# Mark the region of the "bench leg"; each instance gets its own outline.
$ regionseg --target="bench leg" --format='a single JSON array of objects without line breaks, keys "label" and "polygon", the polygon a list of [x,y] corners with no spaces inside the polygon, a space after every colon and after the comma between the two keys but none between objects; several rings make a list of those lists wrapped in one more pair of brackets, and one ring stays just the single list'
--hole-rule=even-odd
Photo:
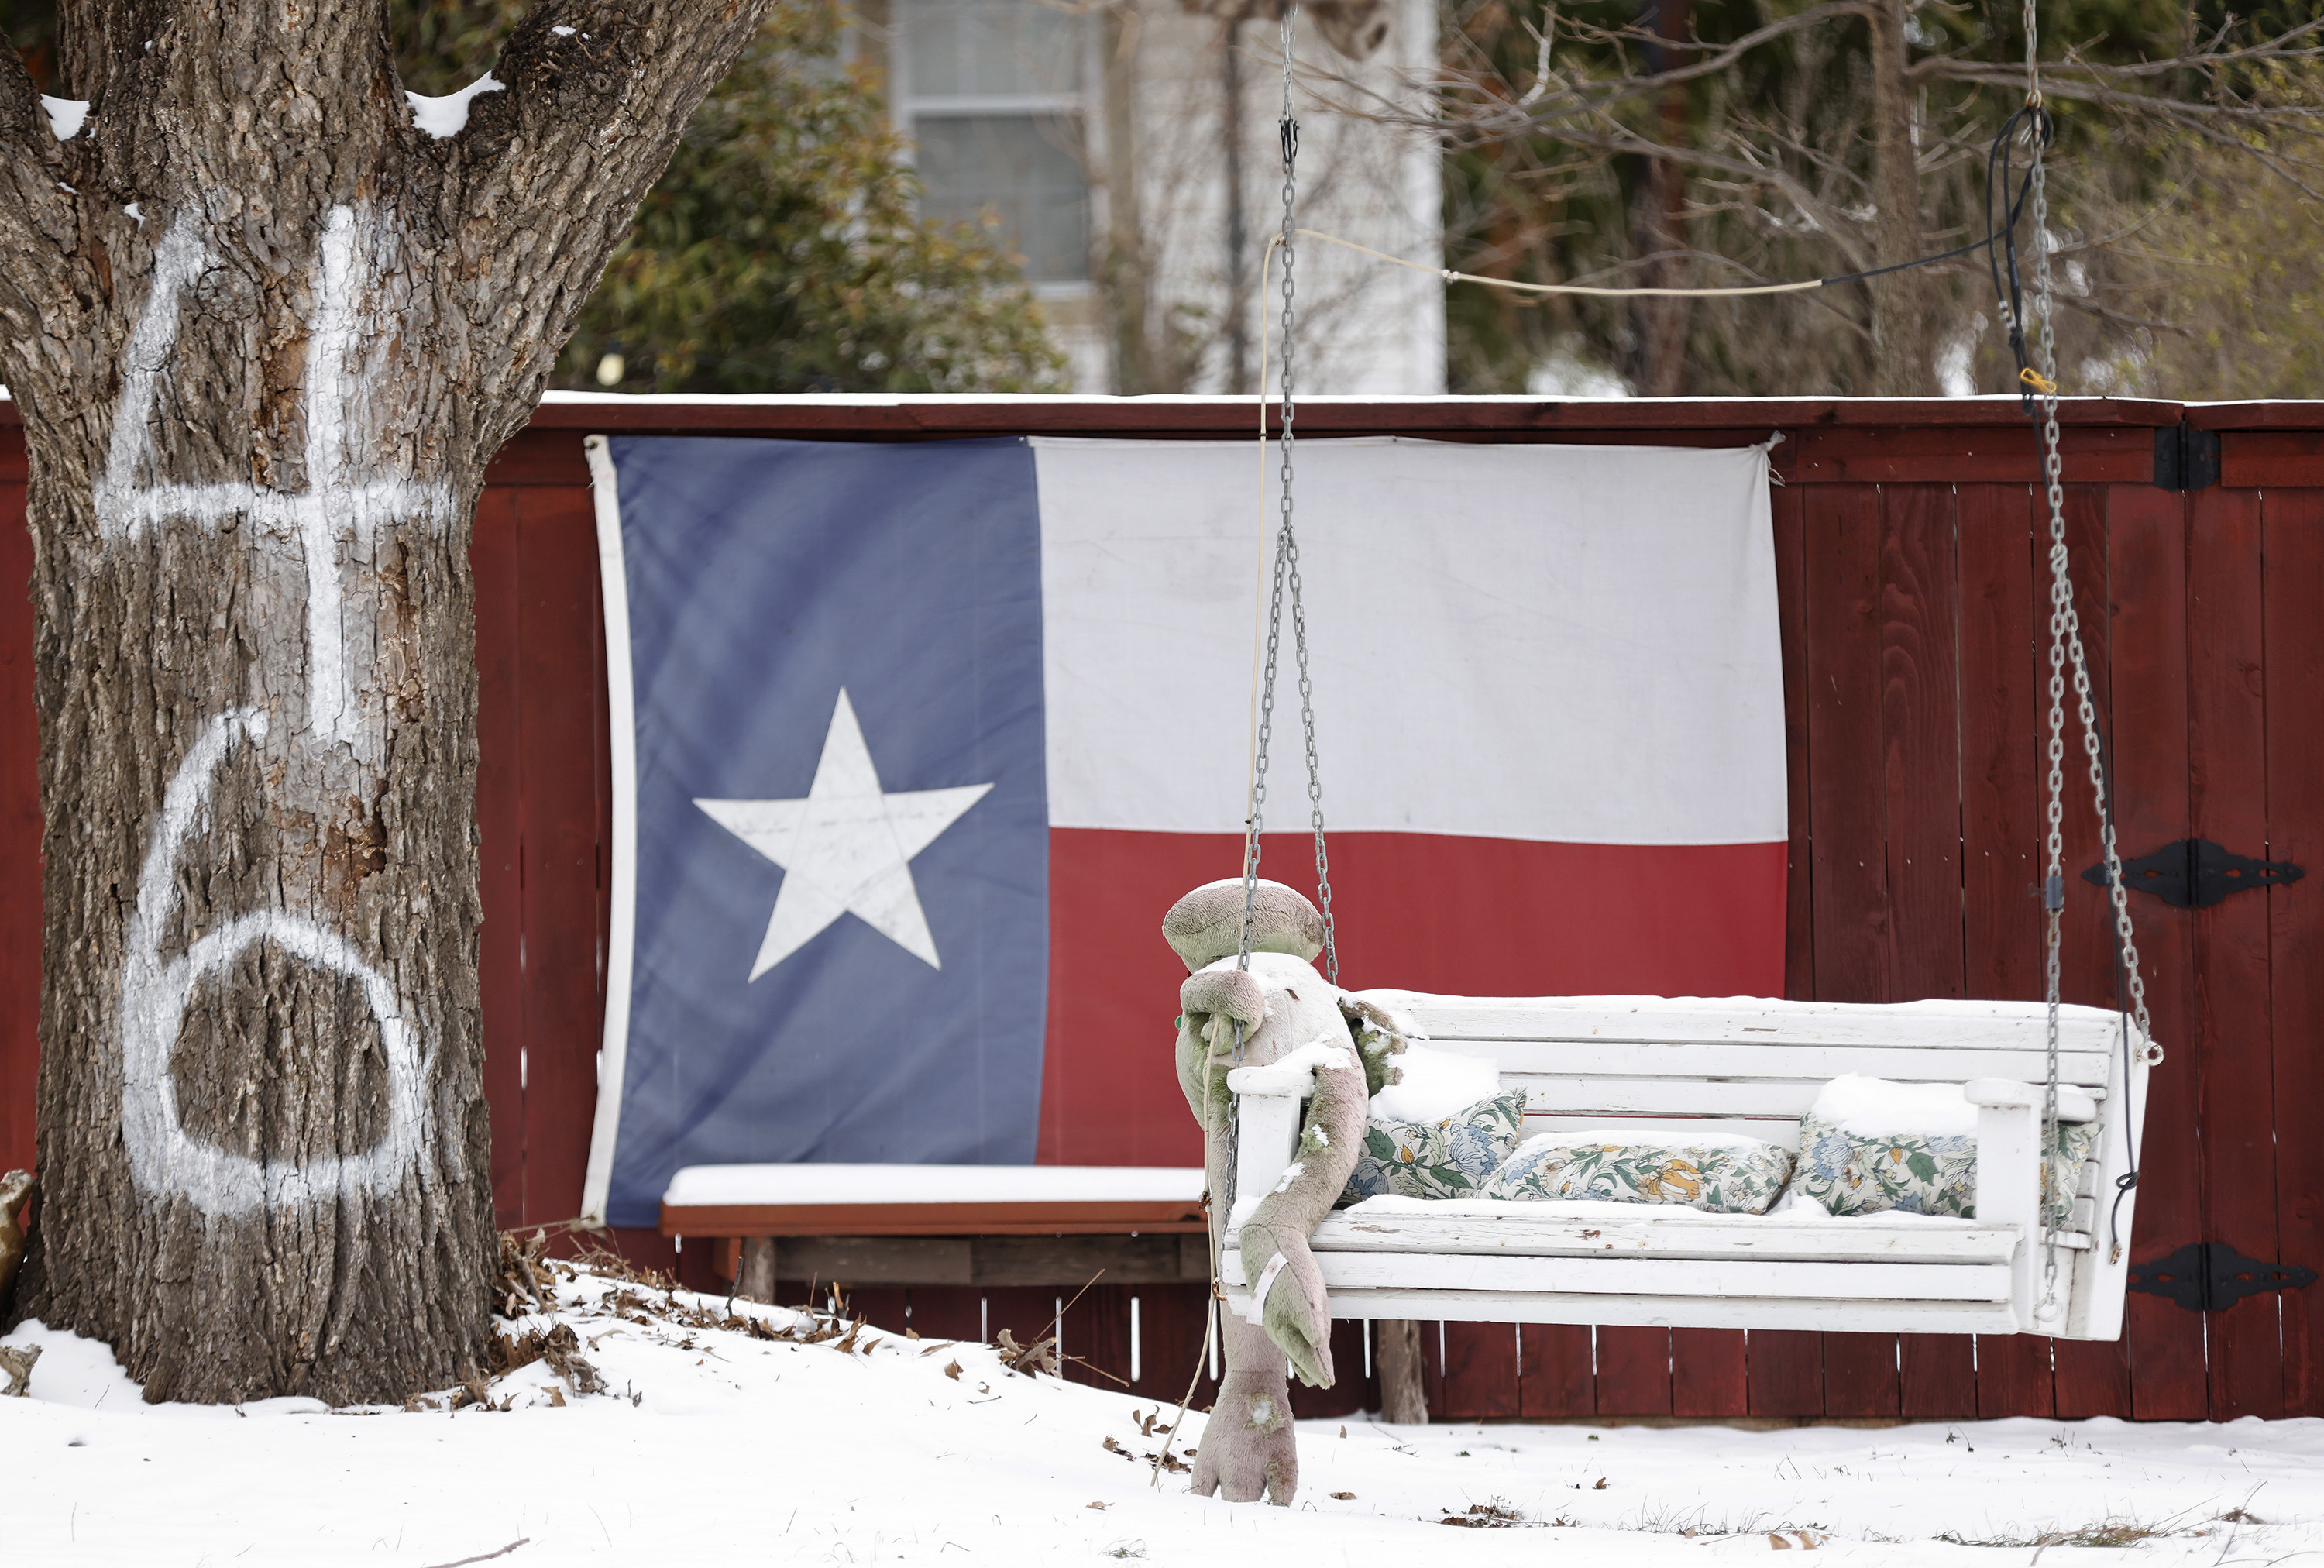
[{"label": "bench leg", "polygon": [[1388,1425],[1425,1425],[1429,1419],[1425,1393],[1425,1370],[1418,1323],[1406,1320],[1377,1320],[1370,1325],[1375,1337],[1375,1357],[1381,1391],[1381,1419]]},{"label": "bench leg", "polygon": [[734,1292],[738,1297],[766,1305],[775,1304],[776,1251],[774,1238],[767,1237],[743,1238],[741,1247],[741,1256]]}]

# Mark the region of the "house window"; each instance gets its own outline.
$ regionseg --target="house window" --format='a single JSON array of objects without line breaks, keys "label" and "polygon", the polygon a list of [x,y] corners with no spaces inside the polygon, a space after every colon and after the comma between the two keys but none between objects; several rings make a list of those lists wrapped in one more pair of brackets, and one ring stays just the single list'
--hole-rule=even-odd
[{"label": "house window", "polygon": [[1025,257],[1027,277],[1037,283],[1077,281],[1089,277],[1090,187],[1085,161],[1085,28],[1076,11],[1038,0],[905,0],[899,9],[901,29],[898,106],[904,131],[917,143],[923,215],[941,221],[996,222],[1001,239]]}]

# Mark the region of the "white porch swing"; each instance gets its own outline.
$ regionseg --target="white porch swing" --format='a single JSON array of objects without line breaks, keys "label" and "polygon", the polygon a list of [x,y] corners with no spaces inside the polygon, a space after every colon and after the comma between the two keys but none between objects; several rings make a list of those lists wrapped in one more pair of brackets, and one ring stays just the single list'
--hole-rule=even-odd
[{"label": "white porch swing", "polygon": [[[1666,1204],[1608,1205],[1460,1201],[1365,1205],[1332,1213],[1309,1238],[1335,1317],[1915,1333],[2036,1333],[2107,1341],[2121,1334],[2147,1069],[2163,1058],[2149,1028],[2064,542],[2049,254],[2036,244],[2038,363],[2022,376],[2040,400],[2052,567],[2045,918],[2046,1002],[1934,1001],[1890,1005],[1646,997],[1471,998],[1377,991],[1360,994],[1408,1019],[1433,1048],[1493,1059],[1503,1087],[1525,1092],[1525,1133],[1615,1125],[1665,1136],[1738,1132],[1797,1148],[1800,1121],[1827,1081],[1849,1073],[1908,1084],[1958,1085],[1977,1111],[1976,1217],[1710,1214]],[[1284,152],[1283,295],[1281,505],[1255,730],[1245,863],[1243,967],[1247,968],[1282,609],[1288,596],[1308,761],[1327,975],[1338,981],[1292,499],[1292,249],[1295,148],[1286,17]],[[2098,816],[2125,993],[2119,1012],[2059,1002],[2066,693],[2070,679]],[[1234,1156],[1213,1290],[1231,1311],[1251,1315],[1237,1230],[1292,1163],[1305,1092],[1281,1068],[1240,1068],[1228,1077]],[[2046,218],[2043,114],[2027,7],[2027,102],[1997,141],[2006,222],[1978,244],[2009,249],[2009,296],[2016,295],[2014,221],[2029,190],[2037,236]],[[2076,1175],[2066,1223],[2043,1222],[2059,1124],[2096,1121],[2101,1131]],[[2010,202],[2007,145],[2024,122],[2032,160],[2018,202]],[[1804,284],[1699,292],[1771,292]]]}]

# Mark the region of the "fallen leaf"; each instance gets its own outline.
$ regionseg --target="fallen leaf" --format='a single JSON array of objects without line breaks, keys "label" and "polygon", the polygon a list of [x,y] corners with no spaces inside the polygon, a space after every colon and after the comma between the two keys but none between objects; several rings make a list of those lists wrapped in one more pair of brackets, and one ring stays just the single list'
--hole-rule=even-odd
[{"label": "fallen leaf", "polygon": [[1330,1494],[1333,1499],[1341,1500],[1354,1500],[1357,1495],[1350,1491],[1336,1491]]},{"label": "fallen leaf", "polygon": [[1780,1533],[1769,1532],[1768,1538],[1772,1549],[1779,1549],[1785,1550],[1792,1549],[1792,1543],[1784,1538]]},{"label": "fallen leaf", "polygon": [[1103,1510],[1110,1507],[1110,1503],[1103,1501],[1092,1501],[1085,1506],[1090,1509],[1096,1510]]},{"label": "fallen leaf", "polygon": [[953,1380],[959,1380],[963,1370],[956,1359],[948,1362],[942,1370],[945,1376]]},{"label": "fallen leaf", "polygon": [[1608,1479],[1602,1476],[1595,1481],[1592,1490],[1608,1490]]}]

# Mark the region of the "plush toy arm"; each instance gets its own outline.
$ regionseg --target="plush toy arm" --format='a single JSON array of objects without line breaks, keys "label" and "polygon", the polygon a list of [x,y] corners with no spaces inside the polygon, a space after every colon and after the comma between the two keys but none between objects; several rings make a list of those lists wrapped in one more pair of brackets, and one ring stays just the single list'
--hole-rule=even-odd
[{"label": "plush toy arm", "polygon": [[1335,1379],[1329,1348],[1330,1317],[1328,1296],[1307,1241],[1343,1191],[1363,1137],[1368,1102],[1367,1081],[1351,1058],[1345,1066],[1316,1068],[1314,1090],[1294,1162],[1274,1191],[1263,1197],[1239,1235],[1246,1287],[1255,1292],[1276,1255],[1286,1259],[1260,1305],[1264,1328],[1305,1385],[1329,1388]]},{"label": "plush toy arm", "polygon": [[1364,1065],[1370,1094],[1402,1081],[1402,1068],[1391,1059],[1405,1051],[1408,1041],[1399,1019],[1378,1004],[1344,992],[1339,996],[1339,1004]]}]

